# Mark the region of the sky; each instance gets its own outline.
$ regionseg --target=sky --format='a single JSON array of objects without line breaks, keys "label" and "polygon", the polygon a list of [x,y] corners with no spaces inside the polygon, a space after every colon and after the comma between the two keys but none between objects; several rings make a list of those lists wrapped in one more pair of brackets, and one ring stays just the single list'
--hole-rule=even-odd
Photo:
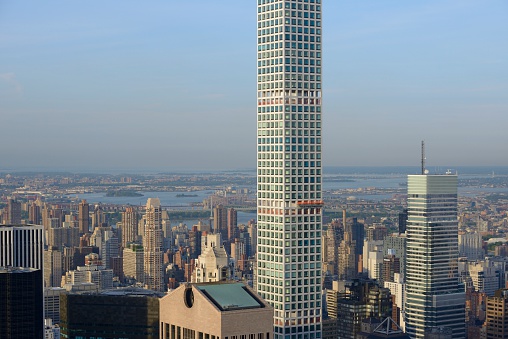
[{"label": "sky", "polygon": [[[0,170],[21,169],[27,170],[60,169],[70,170],[213,169],[256,168],[256,0],[54,1],[19,1],[0,1]],[[508,2],[504,0],[349,1],[323,0],[323,165],[328,166],[390,166],[419,165],[421,139],[426,141],[427,164],[438,166],[508,166]]]}]

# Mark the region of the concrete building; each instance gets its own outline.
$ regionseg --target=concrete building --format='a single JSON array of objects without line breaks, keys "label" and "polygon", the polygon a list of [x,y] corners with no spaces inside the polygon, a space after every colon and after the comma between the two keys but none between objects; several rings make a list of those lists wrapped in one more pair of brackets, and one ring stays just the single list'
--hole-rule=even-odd
[{"label": "concrete building", "polygon": [[54,324],[60,324],[60,303],[61,295],[67,293],[66,289],[59,287],[50,287],[44,289],[44,314],[45,318],[51,318]]},{"label": "concrete building", "polygon": [[405,331],[405,322],[403,317],[405,310],[405,302],[406,295],[405,284],[403,278],[400,274],[395,273],[393,281],[384,281],[384,287],[390,290],[391,295],[395,297],[394,303],[392,303],[392,312],[396,311],[396,317],[393,317],[401,328]]},{"label": "concrete building", "polygon": [[405,233],[397,233],[386,236],[384,239],[383,249],[385,257],[389,252],[399,258],[400,264],[400,273],[405,280],[406,254],[407,238]]},{"label": "concrete building", "polygon": [[143,283],[144,275],[144,250],[141,245],[133,244],[129,244],[123,251],[123,273],[126,279],[133,279],[137,282]]},{"label": "concrete building", "polygon": [[160,300],[160,339],[176,339],[180,338],[191,339],[271,339],[273,331],[273,308],[265,301],[258,297],[256,293],[241,283],[209,283],[205,284],[183,284]]},{"label": "concrete building", "polygon": [[366,273],[369,278],[374,279],[380,279],[382,274],[383,261],[384,253],[384,247],[383,240],[365,240],[363,248],[363,272]]},{"label": "concrete building", "polygon": [[500,289],[499,281],[498,272],[496,272],[496,268],[494,267],[493,262],[489,261],[479,260],[481,261],[468,262],[467,267],[467,272],[471,279],[474,287],[477,292],[485,293],[489,296],[493,296],[496,290]]},{"label": "concrete building", "polygon": [[321,336],[321,273],[322,179],[322,84],[321,80],[322,55],[321,0],[306,3],[288,0],[274,2],[258,1],[257,12],[257,35],[258,39],[257,70],[257,219],[258,235],[256,284],[257,292],[274,307],[274,339],[305,337],[312,339]]},{"label": "concrete building", "polygon": [[225,281],[230,278],[229,257],[222,243],[222,238],[220,233],[207,235],[201,239],[203,240],[202,247],[202,253],[195,261],[195,266],[192,275],[192,282],[197,283],[212,282]]},{"label": "concrete building", "polygon": [[495,292],[495,295],[491,297],[487,297],[486,304],[487,308],[485,325],[486,335],[486,339],[508,338],[508,289],[500,289]]},{"label": "concrete building", "polygon": [[485,257],[485,253],[483,249],[483,242],[482,237],[480,233],[464,233],[458,235],[459,253],[459,257],[466,257],[470,261],[483,260]]},{"label": "concrete building", "polygon": [[30,268],[14,267],[0,267],[0,299],[2,304],[0,307],[0,337],[7,339],[42,339],[44,335],[43,293],[43,283],[42,270]]},{"label": "concrete building", "polygon": [[106,226],[106,217],[104,213],[103,208],[100,204],[96,204],[94,208],[94,210],[92,214],[92,232],[97,227]]},{"label": "concrete building", "polygon": [[48,247],[55,247],[60,249],[64,247],[75,247],[79,246],[79,229],[76,227],[60,226],[59,220],[56,218],[48,218],[50,226],[47,230],[47,240],[46,242]]},{"label": "concrete building", "polygon": [[465,338],[465,293],[463,287],[459,285],[458,264],[458,231],[457,208],[457,176],[449,174],[445,175],[422,175],[408,175],[408,207],[406,265],[406,332],[413,338],[425,338],[425,329],[437,327],[450,327],[453,331],[453,338],[461,339]]},{"label": "concrete building", "polygon": [[94,283],[99,290],[105,290],[113,288],[113,269],[107,269],[103,266],[91,265],[86,266],[78,266],[76,270],[73,270],[66,272],[64,280],[65,284],[74,285],[84,283]]},{"label": "concrete building", "polygon": [[48,318],[44,319],[44,331],[45,331],[44,335],[44,339],[60,339],[60,329],[59,325],[53,323],[52,319]]},{"label": "concrete building", "polygon": [[95,227],[93,232],[90,238],[90,245],[99,248],[99,254],[102,260],[103,265],[107,268],[111,268],[111,258],[118,257],[119,255],[119,241],[118,237],[113,230],[112,227],[99,227]]},{"label": "concrete building", "polygon": [[54,247],[50,247],[44,251],[44,287],[60,287],[63,273],[62,266],[62,252]]},{"label": "concrete building", "polygon": [[368,277],[371,279],[382,281],[383,266],[384,262],[383,253],[382,247],[381,249],[376,249],[368,253],[367,262],[367,267]]}]

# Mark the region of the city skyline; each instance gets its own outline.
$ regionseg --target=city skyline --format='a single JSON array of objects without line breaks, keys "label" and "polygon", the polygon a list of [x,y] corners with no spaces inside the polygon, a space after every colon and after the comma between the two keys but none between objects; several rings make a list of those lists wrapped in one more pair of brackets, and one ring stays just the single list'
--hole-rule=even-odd
[{"label": "city skyline", "polygon": [[[0,57],[0,124],[6,127],[0,141],[7,146],[1,149],[2,169],[99,169],[103,168],[142,169],[148,163],[156,168],[187,169],[254,168],[256,146],[253,113],[257,101],[253,94],[256,52],[252,46],[256,40],[255,2],[225,1],[212,3],[197,0],[190,2],[156,2],[144,7],[135,2],[122,3],[122,7],[107,3],[97,7],[55,1],[44,2],[3,3],[0,7],[0,41],[4,51]],[[430,165],[508,165],[501,156],[508,142],[508,135],[503,131],[508,105],[508,47],[502,43],[508,24],[504,20],[508,7],[505,2],[455,1],[402,4],[390,1],[379,4],[353,4],[329,1],[323,4],[326,13],[324,17],[323,106],[326,117],[323,123],[323,137],[328,146],[323,150],[324,166],[377,166],[417,164],[419,156],[414,147],[422,138],[427,141]],[[29,133],[35,134],[29,138],[21,137]]]}]

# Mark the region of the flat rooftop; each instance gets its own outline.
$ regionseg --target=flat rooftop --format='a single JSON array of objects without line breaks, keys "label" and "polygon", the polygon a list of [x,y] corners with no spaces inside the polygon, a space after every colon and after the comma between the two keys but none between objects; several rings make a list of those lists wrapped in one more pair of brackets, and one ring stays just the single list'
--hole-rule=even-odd
[{"label": "flat rooftop", "polygon": [[214,303],[221,311],[226,311],[257,308],[264,308],[265,306],[261,300],[242,283],[212,283],[208,284],[195,284],[194,286],[204,293],[210,301]]}]

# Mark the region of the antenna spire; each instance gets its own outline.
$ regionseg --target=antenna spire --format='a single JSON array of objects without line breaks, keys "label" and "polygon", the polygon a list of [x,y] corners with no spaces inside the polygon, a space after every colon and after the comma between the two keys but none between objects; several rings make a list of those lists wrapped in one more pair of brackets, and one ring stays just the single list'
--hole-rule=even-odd
[{"label": "antenna spire", "polygon": [[421,173],[422,175],[426,174],[425,165],[425,143],[422,139],[421,144]]}]

